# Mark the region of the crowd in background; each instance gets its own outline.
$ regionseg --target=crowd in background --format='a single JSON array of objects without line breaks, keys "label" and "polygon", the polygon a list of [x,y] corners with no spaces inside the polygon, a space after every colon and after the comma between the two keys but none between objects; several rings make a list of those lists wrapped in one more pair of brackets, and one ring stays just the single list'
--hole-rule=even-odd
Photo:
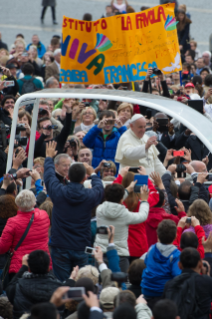
[{"label": "crowd in background", "polygon": [[[27,168],[33,109],[33,104],[25,104],[19,108],[12,164],[10,171],[6,172],[10,134],[16,100],[22,95],[47,88],[55,89],[72,88],[101,89],[136,91],[165,97],[187,105],[198,105],[201,115],[212,121],[212,60],[210,51],[200,52],[195,37],[190,31],[192,19],[185,5],[172,1],[160,1],[160,3],[175,2],[176,8],[177,31],[183,67],[182,71],[164,75],[161,70],[148,68],[145,80],[140,82],[103,85],[64,84],[59,83],[61,51],[61,36],[55,35],[46,44],[34,33],[31,43],[26,43],[23,34],[17,34],[13,44],[7,43],[3,33],[0,42],[0,181],[0,271],[1,275],[0,296],[0,317],[5,318],[24,318],[41,319],[45,318],[92,319],[110,318],[117,319],[160,319],[191,318],[205,319],[211,317],[212,288],[212,181],[212,155],[196,134],[173,117],[146,107],[129,103],[94,99],[40,99],[32,170]],[[132,5],[124,0],[112,1],[105,9],[105,17],[135,12]],[[52,7],[53,24],[56,24],[55,2],[43,1],[42,22],[48,5]],[[92,21],[92,14],[85,13],[82,20]],[[77,297],[72,294],[82,288],[84,293]],[[28,178],[32,186],[28,190],[24,189]],[[7,87],[7,81],[14,81],[14,85]],[[141,11],[149,8],[141,6]],[[8,265],[8,252],[11,253]]]}]

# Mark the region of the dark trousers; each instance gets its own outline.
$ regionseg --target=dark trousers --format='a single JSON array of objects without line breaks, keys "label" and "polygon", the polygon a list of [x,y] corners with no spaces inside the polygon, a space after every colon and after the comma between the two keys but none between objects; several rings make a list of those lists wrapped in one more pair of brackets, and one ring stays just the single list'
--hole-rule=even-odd
[{"label": "dark trousers", "polygon": [[[127,256],[119,256],[119,263],[120,271],[123,272],[127,273],[127,271],[129,267],[130,263],[129,262],[129,257]],[[108,265],[108,260],[106,254],[104,254],[103,257],[104,262]]]},{"label": "dark trousers", "polygon": [[52,247],[51,252],[52,261],[53,265],[53,271],[55,276],[62,282],[68,279],[74,267],[78,265],[80,269],[82,267],[83,267],[88,264],[88,255],[83,251],[77,251],[65,249],[54,247]]},{"label": "dark trousers", "polygon": [[[52,16],[53,21],[57,20],[56,19],[55,12],[55,7],[53,6],[51,6]],[[41,17],[41,19],[45,19],[44,18],[47,8],[45,5],[42,10]]]}]

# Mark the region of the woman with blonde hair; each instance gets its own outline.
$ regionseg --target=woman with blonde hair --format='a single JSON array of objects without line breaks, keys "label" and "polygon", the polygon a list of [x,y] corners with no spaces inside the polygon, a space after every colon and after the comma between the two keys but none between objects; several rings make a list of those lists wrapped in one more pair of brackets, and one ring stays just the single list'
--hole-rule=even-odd
[{"label": "woman with blonde hair", "polygon": [[128,127],[129,127],[131,116],[132,118],[134,111],[133,113],[133,108],[132,104],[126,102],[122,102],[124,103],[121,103],[117,109],[118,116],[122,123],[124,125]]},{"label": "woman with blonde hair", "polygon": [[81,113],[80,117],[81,123],[80,125],[75,128],[74,133],[76,133],[80,131],[84,131],[87,132],[95,125],[94,122],[97,117],[96,111],[91,107],[89,106],[90,107],[85,107]]},{"label": "woman with blonde hair", "polygon": [[[193,202],[193,203],[189,208],[187,215],[189,217],[193,216],[197,218],[199,220],[200,224],[200,225],[204,229],[205,233],[207,239],[209,235],[212,230],[212,213],[210,209],[208,204],[203,200],[202,199],[198,199]],[[195,232],[194,228],[191,226],[184,231],[185,232]]]},{"label": "woman with blonde hair", "polygon": [[[15,202],[18,207],[18,211],[16,216],[9,218],[4,229],[0,238],[0,254],[3,254],[9,251],[13,253],[9,269],[9,275],[10,279],[18,272],[22,265],[22,259],[24,255],[28,254],[37,249],[46,251],[50,256],[49,252],[48,243],[48,231],[50,224],[49,217],[46,212],[37,208],[34,208],[36,204],[36,200],[35,196],[32,191],[28,190],[22,190],[18,195],[15,200]],[[29,224],[31,225],[27,233],[25,238],[19,247],[15,250],[14,250],[17,245],[20,241]]]},{"label": "woman with blonde hair", "polygon": [[40,68],[43,64],[43,60],[38,57],[37,47],[35,45],[31,45],[29,48],[29,51],[28,51],[31,56],[31,57],[38,65]]}]

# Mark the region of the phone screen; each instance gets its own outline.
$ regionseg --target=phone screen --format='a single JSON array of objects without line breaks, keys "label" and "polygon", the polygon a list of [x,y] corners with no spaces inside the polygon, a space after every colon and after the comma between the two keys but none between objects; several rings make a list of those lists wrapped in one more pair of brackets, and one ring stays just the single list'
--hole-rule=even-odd
[{"label": "phone screen", "polygon": [[74,288],[70,288],[67,292],[67,297],[74,300],[81,300],[83,299],[82,295],[85,294],[85,288],[83,287],[76,287]]}]

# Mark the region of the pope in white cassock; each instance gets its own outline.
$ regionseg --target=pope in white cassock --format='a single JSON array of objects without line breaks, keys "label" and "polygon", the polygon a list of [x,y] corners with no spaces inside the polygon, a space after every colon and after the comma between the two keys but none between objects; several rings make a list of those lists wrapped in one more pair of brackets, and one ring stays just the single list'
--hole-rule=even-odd
[{"label": "pope in white cassock", "polygon": [[130,124],[130,128],[120,137],[117,148],[115,159],[116,162],[120,163],[120,169],[126,166],[135,167],[144,166],[148,175],[152,172],[158,172],[162,176],[166,171],[164,166],[158,158],[159,153],[156,147],[157,141],[155,136],[149,137],[145,135],[146,127],[146,121],[144,117],[140,114],[135,114],[131,119]]}]

